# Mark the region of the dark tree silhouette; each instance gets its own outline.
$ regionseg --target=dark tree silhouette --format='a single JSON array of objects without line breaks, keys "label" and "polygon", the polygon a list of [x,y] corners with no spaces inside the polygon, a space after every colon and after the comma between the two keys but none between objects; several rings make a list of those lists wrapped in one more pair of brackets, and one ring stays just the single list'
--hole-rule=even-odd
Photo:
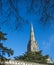
[{"label": "dark tree silhouette", "polygon": [[[20,15],[20,10],[19,7],[21,6],[22,7],[24,6],[20,3],[23,3],[25,7],[23,9],[25,8],[26,12],[26,14],[31,14],[32,16],[32,14],[36,15],[38,13],[40,17],[39,20],[41,23],[46,24],[49,22],[51,22],[53,23],[54,19],[54,0],[22,0],[24,1],[20,0],[0,0],[0,11],[1,19],[2,19],[2,15],[4,18],[4,20],[1,20],[0,21],[0,27],[2,27],[2,25],[9,26],[10,27],[14,27],[12,28],[17,29],[21,27],[21,26],[26,24],[29,23],[29,20],[27,20]],[[12,22],[10,21],[12,17],[13,14],[14,20],[15,18],[14,22]],[[51,20],[52,21],[50,21],[50,20]],[[20,5],[19,5],[19,4],[20,4]]]},{"label": "dark tree silhouette", "polygon": [[46,65],[47,61],[46,59],[50,56],[46,55],[44,57],[40,51],[38,52],[26,52],[25,54],[18,57],[17,55],[15,58],[15,60],[28,61],[28,62],[31,61],[29,62],[41,63],[45,63]]},{"label": "dark tree silhouette", "polygon": [[5,38],[5,35],[8,35],[6,33],[2,33],[0,30],[0,60],[6,60],[5,56],[7,53],[8,56],[13,55],[13,50],[11,48],[9,49],[3,45],[2,41],[7,40],[7,38]]}]

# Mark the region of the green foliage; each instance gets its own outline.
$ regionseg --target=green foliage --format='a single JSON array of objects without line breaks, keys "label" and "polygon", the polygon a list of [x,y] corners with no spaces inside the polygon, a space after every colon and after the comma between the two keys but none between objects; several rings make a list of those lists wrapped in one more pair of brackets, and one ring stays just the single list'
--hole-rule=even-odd
[{"label": "green foliage", "polygon": [[41,63],[47,63],[47,60],[45,60],[49,57],[47,56],[49,55],[43,56],[40,51],[38,52],[27,52],[23,55],[18,57],[15,57],[15,60],[20,60],[32,62]]},{"label": "green foliage", "polygon": [[0,30],[0,42],[2,40],[6,40],[8,39],[3,36],[8,34],[5,33],[2,33]]},{"label": "green foliage", "polygon": [[49,63],[46,65],[54,65],[54,62],[53,64]]},{"label": "green foliage", "polygon": [[6,39],[4,35],[8,35],[6,33],[2,33],[0,30],[0,60],[6,60],[5,56],[7,53],[8,56],[13,55],[13,50],[11,48],[9,49],[3,45],[2,41],[7,40],[7,37]]}]

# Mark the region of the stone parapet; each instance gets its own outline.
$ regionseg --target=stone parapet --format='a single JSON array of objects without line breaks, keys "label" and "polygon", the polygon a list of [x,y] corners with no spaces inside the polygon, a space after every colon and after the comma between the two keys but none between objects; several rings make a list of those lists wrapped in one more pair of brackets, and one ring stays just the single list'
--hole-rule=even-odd
[{"label": "stone parapet", "polygon": [[47,64],[43,64],[30,62],[19,61],[13,60],[8,60],[10,61],[0,62],[2,65],[4,64],[7,65],[45,65]]}]

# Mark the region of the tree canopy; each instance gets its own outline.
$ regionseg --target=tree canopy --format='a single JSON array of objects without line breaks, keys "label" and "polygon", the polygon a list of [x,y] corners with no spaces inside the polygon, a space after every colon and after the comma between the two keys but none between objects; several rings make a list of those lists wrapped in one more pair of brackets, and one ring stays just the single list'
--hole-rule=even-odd
[{"label": "tree canopy", "polygon": [[17,55],[15,58],[15,60],[19,60],[31,62],[40,63],[45,63],[46,65],[47,61],[46,59],[50,56],[47,55],[43,56],[41,52],[41,51],[37,52],[26,52],[25,54],[18,57]]},{"label": "tree canopy", "polygon": [[3,60],[8,59],[4,56],[7,54],[9,56],[13,55],[13,50],[11,48],[9,49],[3,45],[2,41],[7,40],[7,38],[5,38],[6,33],[2,33],[2,31],[0,31],[0,60]]},{"label": "tree canopy", "polygon": [[[50,23],[48,22],[54,23],[54,0],[22,0],[24,1],[20,0],[0,0],[0,26],[1,28],[3,24],[4,25],[12,28],[17,29],[23,25],[27,24],[28,22],[29,24],[29,20],[25,19],[25,17],[21,17],[23,16],[19,14],[21,14],[20,11],[21,11],[20,7],[24,9],[23,10],[27,13],[25,13],[26,15],[24,16],[27,16],[27,14],[31,14],[29,16],[33,14],[36,15],[37,15],[38,12],[39,16],[39,23],[41,20],[41,23],[45,24]],[[12,19],[12,15],[14,20],[15,19],[14,21],[10,19]],[[24,8],[23,6],[24,4]],[[2,21],[2,19],[3,19],[3,20]],[[11,21],[12,21],[12,22],[11,23]],[[10,26],[10,24],[11,24],[11,25]]]}]

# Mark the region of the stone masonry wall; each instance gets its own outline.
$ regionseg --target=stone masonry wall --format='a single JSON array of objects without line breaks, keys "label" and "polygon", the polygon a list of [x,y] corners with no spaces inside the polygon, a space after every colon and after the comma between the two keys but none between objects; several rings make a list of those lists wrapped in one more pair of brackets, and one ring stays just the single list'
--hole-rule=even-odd
[{"label": "stone masonry wall", "polygon": [[[44,65],[44,64],[34,63],[30,62],[18,61],[12,60],[8,60],[10,61],[5,61],[4,64],[7,65]],[[3,65],[3,62],[0,63]],[[46,65],[47,64],[45,64],[45,65]]]}]

